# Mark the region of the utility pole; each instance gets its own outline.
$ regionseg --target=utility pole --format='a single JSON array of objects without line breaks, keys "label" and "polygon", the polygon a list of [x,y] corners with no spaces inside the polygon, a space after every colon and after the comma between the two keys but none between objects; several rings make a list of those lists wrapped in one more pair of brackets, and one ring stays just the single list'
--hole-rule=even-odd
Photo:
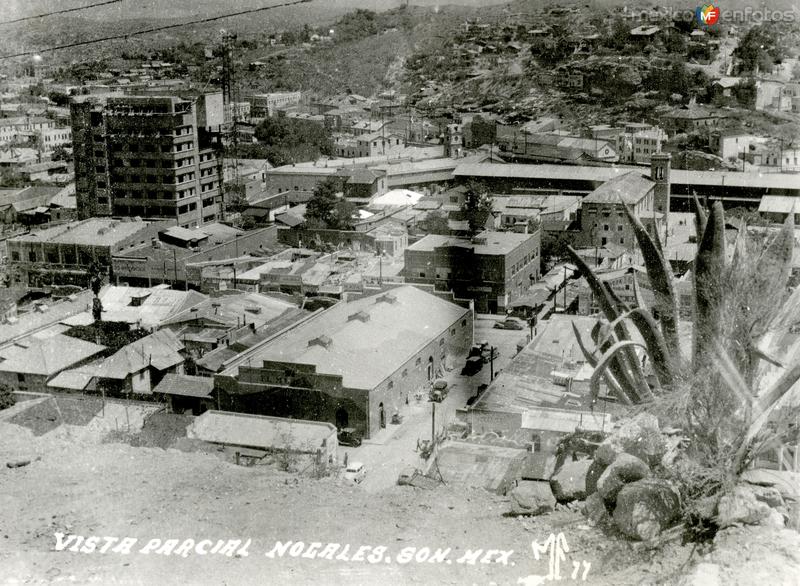
[{"label": "utility pole", "polygon": [[432,446],[433,446],[435,439],[435,409],[436,401],[431,399],[432,409],[431,432],[432,433],[431,438],[431,442]]},{"label": "utility pole", "polygon": [[493,365],[495,352],[495,348],[494,346],[490,346],[490,382],[492,382],[494,378],[494,367]]},{"label": "utility pole", "polygon": [[567,302],[567,268],[565,264],[564,269],[564,273],[563,288],[564,292],[563,296],[564,302],[564,311],[566,314]]}]

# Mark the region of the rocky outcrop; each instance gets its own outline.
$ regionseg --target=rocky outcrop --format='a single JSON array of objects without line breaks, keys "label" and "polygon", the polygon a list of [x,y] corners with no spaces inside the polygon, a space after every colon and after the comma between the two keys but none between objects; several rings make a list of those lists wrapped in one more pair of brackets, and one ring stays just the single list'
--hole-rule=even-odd
[{"label": "rocky outcrop", "polygon": [[650,466],[658,465],[667,450],[667,444],[660,432],[657,417],[646,413],[641,413],[623,423],[607,438],[602,442],[595,453],[595,460],[605,465],[610,465],[619,454],[626,453],[637,457]]},{"label": "rocky outcrop", "polygon": [[661,479],[642,479],[626,485],[620,491],[616,498],[616,505],[613,515],[613,519],[617,527],[629,537],[639,540],[650,540],[656,538],[664,530],[674,525],[680,517],[681,511],[680,497],[678,491],[668,483]]},{"label": "rocky outcrop", "polygon": [[609,504],[614,502],[618,494],[625,484],[637,481],[649,476],[650,472],[649,468],[646,463],[637,457],[626,453],[622,453],[606,468],[600,477],[597,482],[597,493]]},{"label": "rocky outcrop", "polygon": [[735,525],[743,524],[748,525],[757,524],[767,519],[770,515],[771,507],[756,498],[755,493],[748,487],[744,485],[738,485],[730,492],[721,496],[717,509],[717,525],[722,529]]},{"label": "rocky outcrop", "polygon": [[512,491],[510,495],[511,503],[511,515],[537,515],[549,512],[554,510],[556,504],[556,500],[551,490],[549,482],[539,481],[521,481]]},{"label": "rocky outcrop", "polygon": [[550,486],[557,501],[561,503],[585,499],[587,494],[587,474],[592,464],[591,460],[586,459],[575,461],[567,461],[562,466],[550,479]]},{"label": "rocky outcrop", "polygon": [[588,496],[588,497],[584,503],[583,512],[584,516],[588,519],[590,525],[599,525],[608,522],[610,518],[605,502],[601,496],[596,492]]}]

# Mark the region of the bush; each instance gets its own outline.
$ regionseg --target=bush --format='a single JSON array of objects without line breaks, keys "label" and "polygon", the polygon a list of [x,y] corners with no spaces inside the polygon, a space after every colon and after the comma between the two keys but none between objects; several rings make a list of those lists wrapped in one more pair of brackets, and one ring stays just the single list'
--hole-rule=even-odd
[{"label": "bush", "polygon": [[16,403],[16,399],[12,391],[8,386],[4,385],[0,385],[0,410],[6,409],[12,406]]}]

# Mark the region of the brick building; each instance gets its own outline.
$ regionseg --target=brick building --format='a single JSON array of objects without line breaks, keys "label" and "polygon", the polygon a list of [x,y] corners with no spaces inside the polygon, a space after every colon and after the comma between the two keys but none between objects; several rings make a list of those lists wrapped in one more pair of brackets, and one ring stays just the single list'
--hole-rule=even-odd
[{"label": "brick building", "polygon": [[170,96],[126,96],[97,99],[80,98],[70,104],[75,162],[77,207],[80,218],[108,215],[174,218],[181,227],[195,227],[221,218],[223,211],[221,186],[222,176],[219,135],[224,116],[221,92],[185,98]]},{"label": "brick building", "polygon": [[635,247],[635,238],[632,227],[624,211],[623,204],[631,207],[633,212],[650,229],[652,234],[662,235],[665,230],[670,201],[670,154],[658,153],[651,156],[651,172],[649,178],[638,171],[631,171],[618,176],[606,182],[584,198],[581,203],[580,223],[581,231],[581,244],[585,246],[603,246],[610,244],[622,246],[629,249]]},{"label": "brick building", "polygon": [[337,427],[354,427],[370,438],[388,424],[393,413],[404,411],[416,392],[426,388],[445,364],[461,360],[473,341],[473,318],[471,310],[450,303],[411,286],[402,286],[380,294],[333,306],[283,333],[242,354],[214,379],[224,408],[235,411],[264,414],[335,423]]},{"label": "brick building", "polygon": [[430,284],[443,291],[452,290],[456,298],[475,300],[475,311],[482,313],[496,313],[506,308],[513,299],[522,295],[540,277],[540,239],[541,231],[531,233],[494,232],[486,231],[471,239],[438,235],[429,235],[405,249],[405,282]]},{"label": "brick building", "polygon": [[161,222],[113,220],[109,218],[92,218],[18,236],[7,241],[8,267],[11,283],[33,287],[52,284],[72,284],[84,287],[88,284],[87,271],[94,261],[106,268],[110,267],[114,254],[132,245],[149,242],[158,235],[159,231],[168,228],[170,224],[166,221]]}]

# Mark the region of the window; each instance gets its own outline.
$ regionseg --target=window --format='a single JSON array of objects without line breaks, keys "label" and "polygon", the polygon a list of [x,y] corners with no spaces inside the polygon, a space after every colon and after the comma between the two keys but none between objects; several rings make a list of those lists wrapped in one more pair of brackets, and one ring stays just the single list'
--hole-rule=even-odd
[{"label": "window", "polygon": [[19,261],[20,259],[20,255],[18,251],[12,251],[11,254],[12,261]]},{"label": "window", "polygon": [[620,238],[619,241],[619,242],[621,245],[624,244],[624,238]]},{"label": "window", "polygon": [[389,390],[393,389],[394,385],[393,381],[389,381],[387,387]]},{"label": "window", "polygon": [[603,227],[603,231],[609,231],[609,226],[608,224],[604,224]]},{"label": "window", "polygon": [[455,328],[452,328],[450,331],[450,335],[453,336],[455,336],[456,331]]},{"label": "window", "polygon": [[439,347],[444,346],[445,341],[443,338],[439,340]]},{"label": "window", "polygon": [[35,251],[30,251],[29,254],[29,261],[32,262],[36,262],[37,260],[37,256]]},{"label": "window", "polygon": [[465,319],[463,319],[461,323],[462,328],[463,327],[466,327],[467,323],[467,320]]},{"label": "window", "polygon": [[17,378],[19,383],[20,382],[24,383],[25,381],[25,374],[23,373],[17,373]]},{"label": "window", "polygon": [[407,369],[403,369],[401,376],[405,378],[406,376],[407,378],[408,373]]},{"label": "window", "polygon": [[618,225],[617,228],[619,232],[622,232],[623,230],[623,225]]},{"label": "window", "polygon": [[418,366],[421,365],[421,357],[417,357],[415,364]]},{"label": "window", "polygon": [[424,278],[426,275],[424,271],[420,271],[419,273],[419,277]]}]

